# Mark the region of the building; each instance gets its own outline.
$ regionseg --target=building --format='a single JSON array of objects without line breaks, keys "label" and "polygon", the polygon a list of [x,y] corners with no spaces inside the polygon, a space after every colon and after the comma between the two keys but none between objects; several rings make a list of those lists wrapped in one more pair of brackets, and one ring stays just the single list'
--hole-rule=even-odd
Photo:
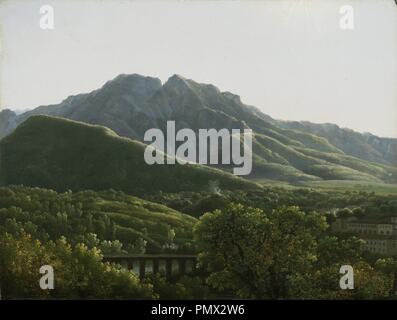
[{"label": "building", "polygon": [[369,238],[371,239],[362,239],[365,240],[365,244],[363,246],[364,249],[371,252],[375,253],[384,254],[388,254],[388,239],[373,239]]},{"label": "building", "polygon": [[379,254],[390,255],[397,255],[397,217],[390,217],[380,223],[374,223],[376,222],[356,218],[358,217],[351,217],[347,219],[339,218],[333,223],[331,227],[334,232],[354,233],[360,236],[365,242],[363,248],[368,251]]}]

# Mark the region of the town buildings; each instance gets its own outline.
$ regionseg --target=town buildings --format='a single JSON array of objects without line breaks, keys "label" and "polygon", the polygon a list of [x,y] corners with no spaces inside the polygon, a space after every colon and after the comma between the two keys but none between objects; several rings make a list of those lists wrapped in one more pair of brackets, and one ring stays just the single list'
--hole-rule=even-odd
[{"label": "town buildings", "polygon": [[348,218],[337,218],[335,222],[332,225],[332,230],[336,232],[352,233],[356,234],[365,241],[363,248],[368,251],[379,254],[388,255],[397,255],[397,217],[390,217],[380,222],[369,221],[355,217],[350,217]]}]

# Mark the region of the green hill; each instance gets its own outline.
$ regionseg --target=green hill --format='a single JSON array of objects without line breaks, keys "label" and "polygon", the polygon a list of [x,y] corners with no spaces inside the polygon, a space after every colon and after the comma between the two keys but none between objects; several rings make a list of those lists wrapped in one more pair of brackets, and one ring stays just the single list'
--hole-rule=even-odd
[{"label": "green hill", "polygon": [[222,171],[204,166],[192,164],[186,165],[147,165],[144,160],[145,144],[126,138],[122,138],[109,129],[64,119],[45,116],[34,116],[22,123],[15,131],[0,142],[0,182],[4,185],[23,185],[49,188],[59,191],[71,190],[75,191],[88,189],[97,190],[105,190],[111,188],[138,195],[159,192],[157,191],[174,192],[190,190],[197,191],[208,189],[215,180],[221,189],[243,189],[258,188],[258,185]]},{"label": "green hill", "polygon": [[397,165],[397,139],[393,138],[382,138],[369,133],[359,133],[347,128],[341,128],[334,124],[326,123],[322,124],[312,123],[305,121],[300,122],[294,121],[277,121],[275,124],[281,128],[292,129],[298,131],[312,134],[326,139],[330,143],[346,154],[360,159],[394,166]]},{"label": "green hill", "polygon": [[[170,246],[173,250],[192,251],[191,244],[193,240],[192,229],[196,219],[165,206],[127,195],[119,191],[110,190],[97,192],[89,191],[58,193],[52,190],[19,186],[12,186],[8,187],[0,187],[0,232],[5,231],[11,233],[18,232],[23,229],[42,241],[58,239],[63,236],[70,242],[74,244],[81,242],[91,247],[97,246],[107,253],[116,253],[121,250],[131,253],[142,253],[146,251],[158,253],[163,252]],[[117,241],[121,242],[122,246],[118,245]]]}]

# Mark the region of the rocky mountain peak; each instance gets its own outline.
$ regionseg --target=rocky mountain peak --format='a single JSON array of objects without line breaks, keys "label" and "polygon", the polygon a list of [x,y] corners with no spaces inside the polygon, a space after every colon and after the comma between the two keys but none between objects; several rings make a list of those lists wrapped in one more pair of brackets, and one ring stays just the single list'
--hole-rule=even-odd
[{"label": "rocky mountain peak", "polygon": [[164,85],[165,88],[186,89],[191,89],[189,82],[191,82],[189,80],[185,78],[180,75],[176,74],[174,74],[168,79]]},{"label": "rocky mountain peak", "polygon": [[162,87],[162,84],[160,79],[154,77],[144,76],[137,74],[121,74],[113,79],[105,83],[101,90],[113,94],[123,94],[125,93],[140,97],[147,97],[153,94],[154,92]]}]

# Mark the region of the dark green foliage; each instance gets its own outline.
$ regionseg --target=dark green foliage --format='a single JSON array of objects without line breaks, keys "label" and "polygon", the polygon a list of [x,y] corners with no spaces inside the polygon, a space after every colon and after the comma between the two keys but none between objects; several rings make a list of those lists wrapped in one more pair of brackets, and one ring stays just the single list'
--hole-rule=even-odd
[{"label": "dark green foliage", "polygon": [[112,190],[99,192],[90,191],[58,193],[54,191],[44,189],[15,186],[15,187],[0,187],[0,232],[7,232],[18,235],[23,229],[34,237],[43,241],[60,239],[64,235],[73,245],[80,243],[99,248],[106,254],[161,252],[165,251],[164,246],[175,244],[179,251],[190,250],[192,239],[192,227],[196,220],[190,216],[182,214],[172,209]]},{"label": "dark green foliage", "polygon": [[145,281],[149,284],[153,285],[153,291],[155,292],[159,299],[205,299],[210,297],[210,289],[205,283],[205,279],[197,276],[184,276],[175,282],[169,282],[163,277],[158,274],[156,275],[152,275]]},{"label": "dark green foliage", "polygon": [[[96,248],[90,249],[80,243],[73,247],[64,239],[43,243],[22,232],[19,236],[14,236],[7,233],[0,233],[0,286],[3,299],[29,298],[42,299],[60,298],[67,299],[125,299],[150,298],[154,297],[152,286],[140,283],[138,277],[131,272],[114,265],[101,262],[103,256]],[[50,265],[54,268],[55,281],[53,290],[42,290],[38,284],[41,275],[38,270],[44,265]]]},{"label": "dark green foliage", "polygon": [[357,191],[320,191],[309,188],[293,188],[271,187],[265,187],[260,190],[251,190],[246,191],[242,190],[230,192],[226,190],[222,190],[219,194],[215,194],[208,192],[185,192],[168,194],[163,193],[147,196],[148,200],[160,203],[185,213],[198,217],[207,212],[216,209],[221,209],[231,202],[240,203],[245,205],[262,209],[266,211],[270,211],[284,205],[289,206],[298,206],[306,212],[315,211],[323,213],[327,213],[334,212],[341,209],[350,208],[359,216],[369,218],[378,221],[384,217],[397,216],[397,202],[395,194],[377,194],[373,192]]},{"label": "dark green foliage", "polygon": [[[203,212],[214,211],[204,215],[196,227],[196,242],[192,241],[192,229],[197,220],[167,207],[111,190],[100,192],[89,191],[60,193],[44,189],[12,186],[0,188],[0,281],[6,298],[26,297],[47,298],[55,297],[92,298],[139,298],[152,296],[169,299],[191,298],[195,299],[225,297],[240,298],[255,298],[360,299],[392,297],[395,280],[395,260],[362,255],[359,239],[345,235],[341,236],[330,233],[327,222],[340,215],[371,217],[375,220],[397,214],[396,202],[393,196],[362,192],[328,193],[304,189],[266,188],[258,191],[212,192],[169,194],[161,193],[151,198],[176,206],[182,211],[199,217]],[[166,252],[175,244],[178,252],[196,252],[199,245],[201,268],[197,275],[170,282],[158,276],[150,276],[145,281],[148,285],[141,286],[134,275],[115,266],[108,267],[100,261],[103,254]],[[37,289],[38,267],[44,261],[54,265],[59,273],[58,290],[50,293]],[[339,291],[339,267],[343,264],[352,264],[358,273],[356,279],[359,289],[351,293]],[[306,210],[286,206],[296,203]],[[83,280],[85,271],[90,272],[88,280]],[[247,206],[230,204],[237,200]],[[16,262],[20,267],[14,268]]]},{"label": "dark green foliage", "polygon": [[[361,252],[359,239],[354,238],[342,239],[327,235],[327,225],[325,217],[316,213],[308,214],[295,207],[282,207],[266,213],[259,209],[247,207],[237,204],[231,204],[225,208],[203,215],[195,228],[195,235],[200,252],[199,257],[201,265],[210,273],[207,279],[208,284],[219,292],[220,296],[231,295],[231,297],[258,299],[359,299],[394,298],[395,264],[393,259],[387,262],[379,261],[377,269],[365,261]],[[351,265],[355,273],[355,290],[341,290],[339,286],[340,273],[339,268],[346,264]]]}]

